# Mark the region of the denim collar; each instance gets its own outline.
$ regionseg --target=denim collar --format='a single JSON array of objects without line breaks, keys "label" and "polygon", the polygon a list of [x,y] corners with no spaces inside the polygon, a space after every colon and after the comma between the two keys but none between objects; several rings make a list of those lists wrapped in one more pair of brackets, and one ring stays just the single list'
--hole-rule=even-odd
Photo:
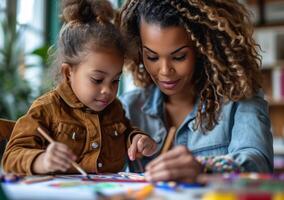
[{"label": "denim collar", "polygon": [[[153,85],[152,87],[151,85],[148,91],[149,92],[146,99],[145,103],[143,105],[141,110],[145,113],[153,116],[157,116],[162,117],[163,115],[163,104],[165,96],[164,95],[157,86]],[[198,96],[194,104],[193,111],[189,113],[185,120],[186,121],[187,121],[196,117],[197,112],[198,108],[198,104],[200,100],[200,97]],[[203,105],[203,109],[204,111],[204,107]]]},{"label": "denim collar", "polygon": [[143,106],[142,107],[142,111],[147,114],[154,116],[158,116],[162,114],[163,112],[163,108],[164,96],[162,92],[161,92],[159,88],[153,85],[152,87],[151,85],[148,91],[149,93],[147,96],[147,98]]}]

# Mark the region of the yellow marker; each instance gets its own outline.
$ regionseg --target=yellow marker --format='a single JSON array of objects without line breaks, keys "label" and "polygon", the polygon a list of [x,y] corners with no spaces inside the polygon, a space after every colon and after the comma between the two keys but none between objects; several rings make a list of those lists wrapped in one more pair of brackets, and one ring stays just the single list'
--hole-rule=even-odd
[{"label": "yellow marker", "polygon": [[207,193],[203,196],[202,200],[222,200],[220,199],[225,200],[237,200],[237,198],[236,194],[235,194],[232,192],[222,192],[218,191],[220,192],[214,191],[216,192],[211,192]]},{"label": "yellow marker", "polygon": [[278,192],[273,195],[273,200],[284,200],[284,192]]},{"label": "yellow marker", "polygon": [[154,189],[155,188],[151,185],[148,185],[142,188],[142,189],[137,191],[130,196],[133,197],[135,199],[140,199],[138,200],[145,199],[151,194]]}]

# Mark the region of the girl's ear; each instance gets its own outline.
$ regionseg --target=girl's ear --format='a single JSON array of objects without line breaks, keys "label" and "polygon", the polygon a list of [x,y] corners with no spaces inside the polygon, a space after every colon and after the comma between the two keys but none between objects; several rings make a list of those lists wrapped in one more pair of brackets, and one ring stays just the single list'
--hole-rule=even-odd
[{"label": "girl's ear", "polygon": [[70,79],[71,73],[71,69],[72,71],[70,64],[64,63],[62,63],[61,68],[61,72],[62,76],[64,79],[65,80],[69,81]]}]

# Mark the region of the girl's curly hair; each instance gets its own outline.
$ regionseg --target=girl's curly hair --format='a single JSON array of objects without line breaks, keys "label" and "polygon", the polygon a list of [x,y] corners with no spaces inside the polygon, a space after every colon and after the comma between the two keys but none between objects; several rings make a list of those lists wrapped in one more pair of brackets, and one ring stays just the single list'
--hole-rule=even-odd
[{"label": "girl's curly hair", "polygon": [[62,62],[74,65],[78,64],[83,60],[85,55],[91,50],[115,49],[123,57],[126,51],[126,45],[118,27],[113,23],[115,12],[110,2],[106,0],[62,0],[62,13],[61,17],[64,23],[61,28],[58,38],[57,47],[50,50],[51,58],[54,58],[53,64],[55,68],[53,72],[58,80],[60,81],[60,70]]},{"label": "girl's curly hair", "polygon": [[184,27],[192,41],[194,42],[197,50],[197,60],[193,77],[195,89],[195,94],[200,94],[200,101],[196,121],[196,128],[199,127],[205,130],[210,130],[216,125],[222,105],[229,100],[236,101],[250,97],[255,94],[261,87],[261,72],[260,70],[261,58],[257,51],[259,47],[255,42],[252,36],[253,32],[253,27],[249,17],[249,13],[243,5],[236,0],[165,0],[161,1],[153,0],[127,0],[123,7],[117,20],[123,33],[130,44],[130,50],[128,54],[129,62],[126,68],[132,72],[136,84],[143,87],[147,87],[153,83],[147,71],[138,66],[142,63],[141,53],[140,26],[142,17],[148,23],[153,23],[163,27],[176,26],[180,26]]}]

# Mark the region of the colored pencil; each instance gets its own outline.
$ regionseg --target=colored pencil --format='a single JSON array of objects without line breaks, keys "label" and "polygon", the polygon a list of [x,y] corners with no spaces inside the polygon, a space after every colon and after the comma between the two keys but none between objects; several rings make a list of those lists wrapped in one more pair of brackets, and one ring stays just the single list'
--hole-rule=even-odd
[{"label": "colored pencil", "polygon": [[[45,129],[41,126],[40,125],[37,129],[40,134],[50,143],[54,143],[55,142],[49,135],[46,130],[47,129]],[[76,162],[72,161],[71,162],[71,163],[76,170],[81,173],[81,174],[89,179],[91,178],[88,175]]]},{"label": "colored pencil", "polygon": [[93,177],[89,179],[84,179],[83,177],[83,180],[85,180],[97,182],[111,182],[126,183],[145,183],[149,182],[145,180],[141,180],[127,179],[123,179],[107,178],[101,178]]},{"label": "colored pencil", "polygon": [[142,159],[138,158],[137,157],[136,162],[138,166],[138,170],[140,170],[137,172],[142,173],[145,171],[141,160]]},{"label": "colored pencil", "polygon": [[20,182],[27,184],[30,184],[35,183],[42,182],[54,179],[54,176],[37,176],[33,177],[28,177],[24,178],[24,180]]},{"label": "colored pencil", "polygon": [[169,131],[167,135],[166,140],[163,147],[161,151],[161,154],[163,154],[167,152],[171,147],[174,139],[174,137],[176,133],[176,128],[173,126],[172,126]]}]

